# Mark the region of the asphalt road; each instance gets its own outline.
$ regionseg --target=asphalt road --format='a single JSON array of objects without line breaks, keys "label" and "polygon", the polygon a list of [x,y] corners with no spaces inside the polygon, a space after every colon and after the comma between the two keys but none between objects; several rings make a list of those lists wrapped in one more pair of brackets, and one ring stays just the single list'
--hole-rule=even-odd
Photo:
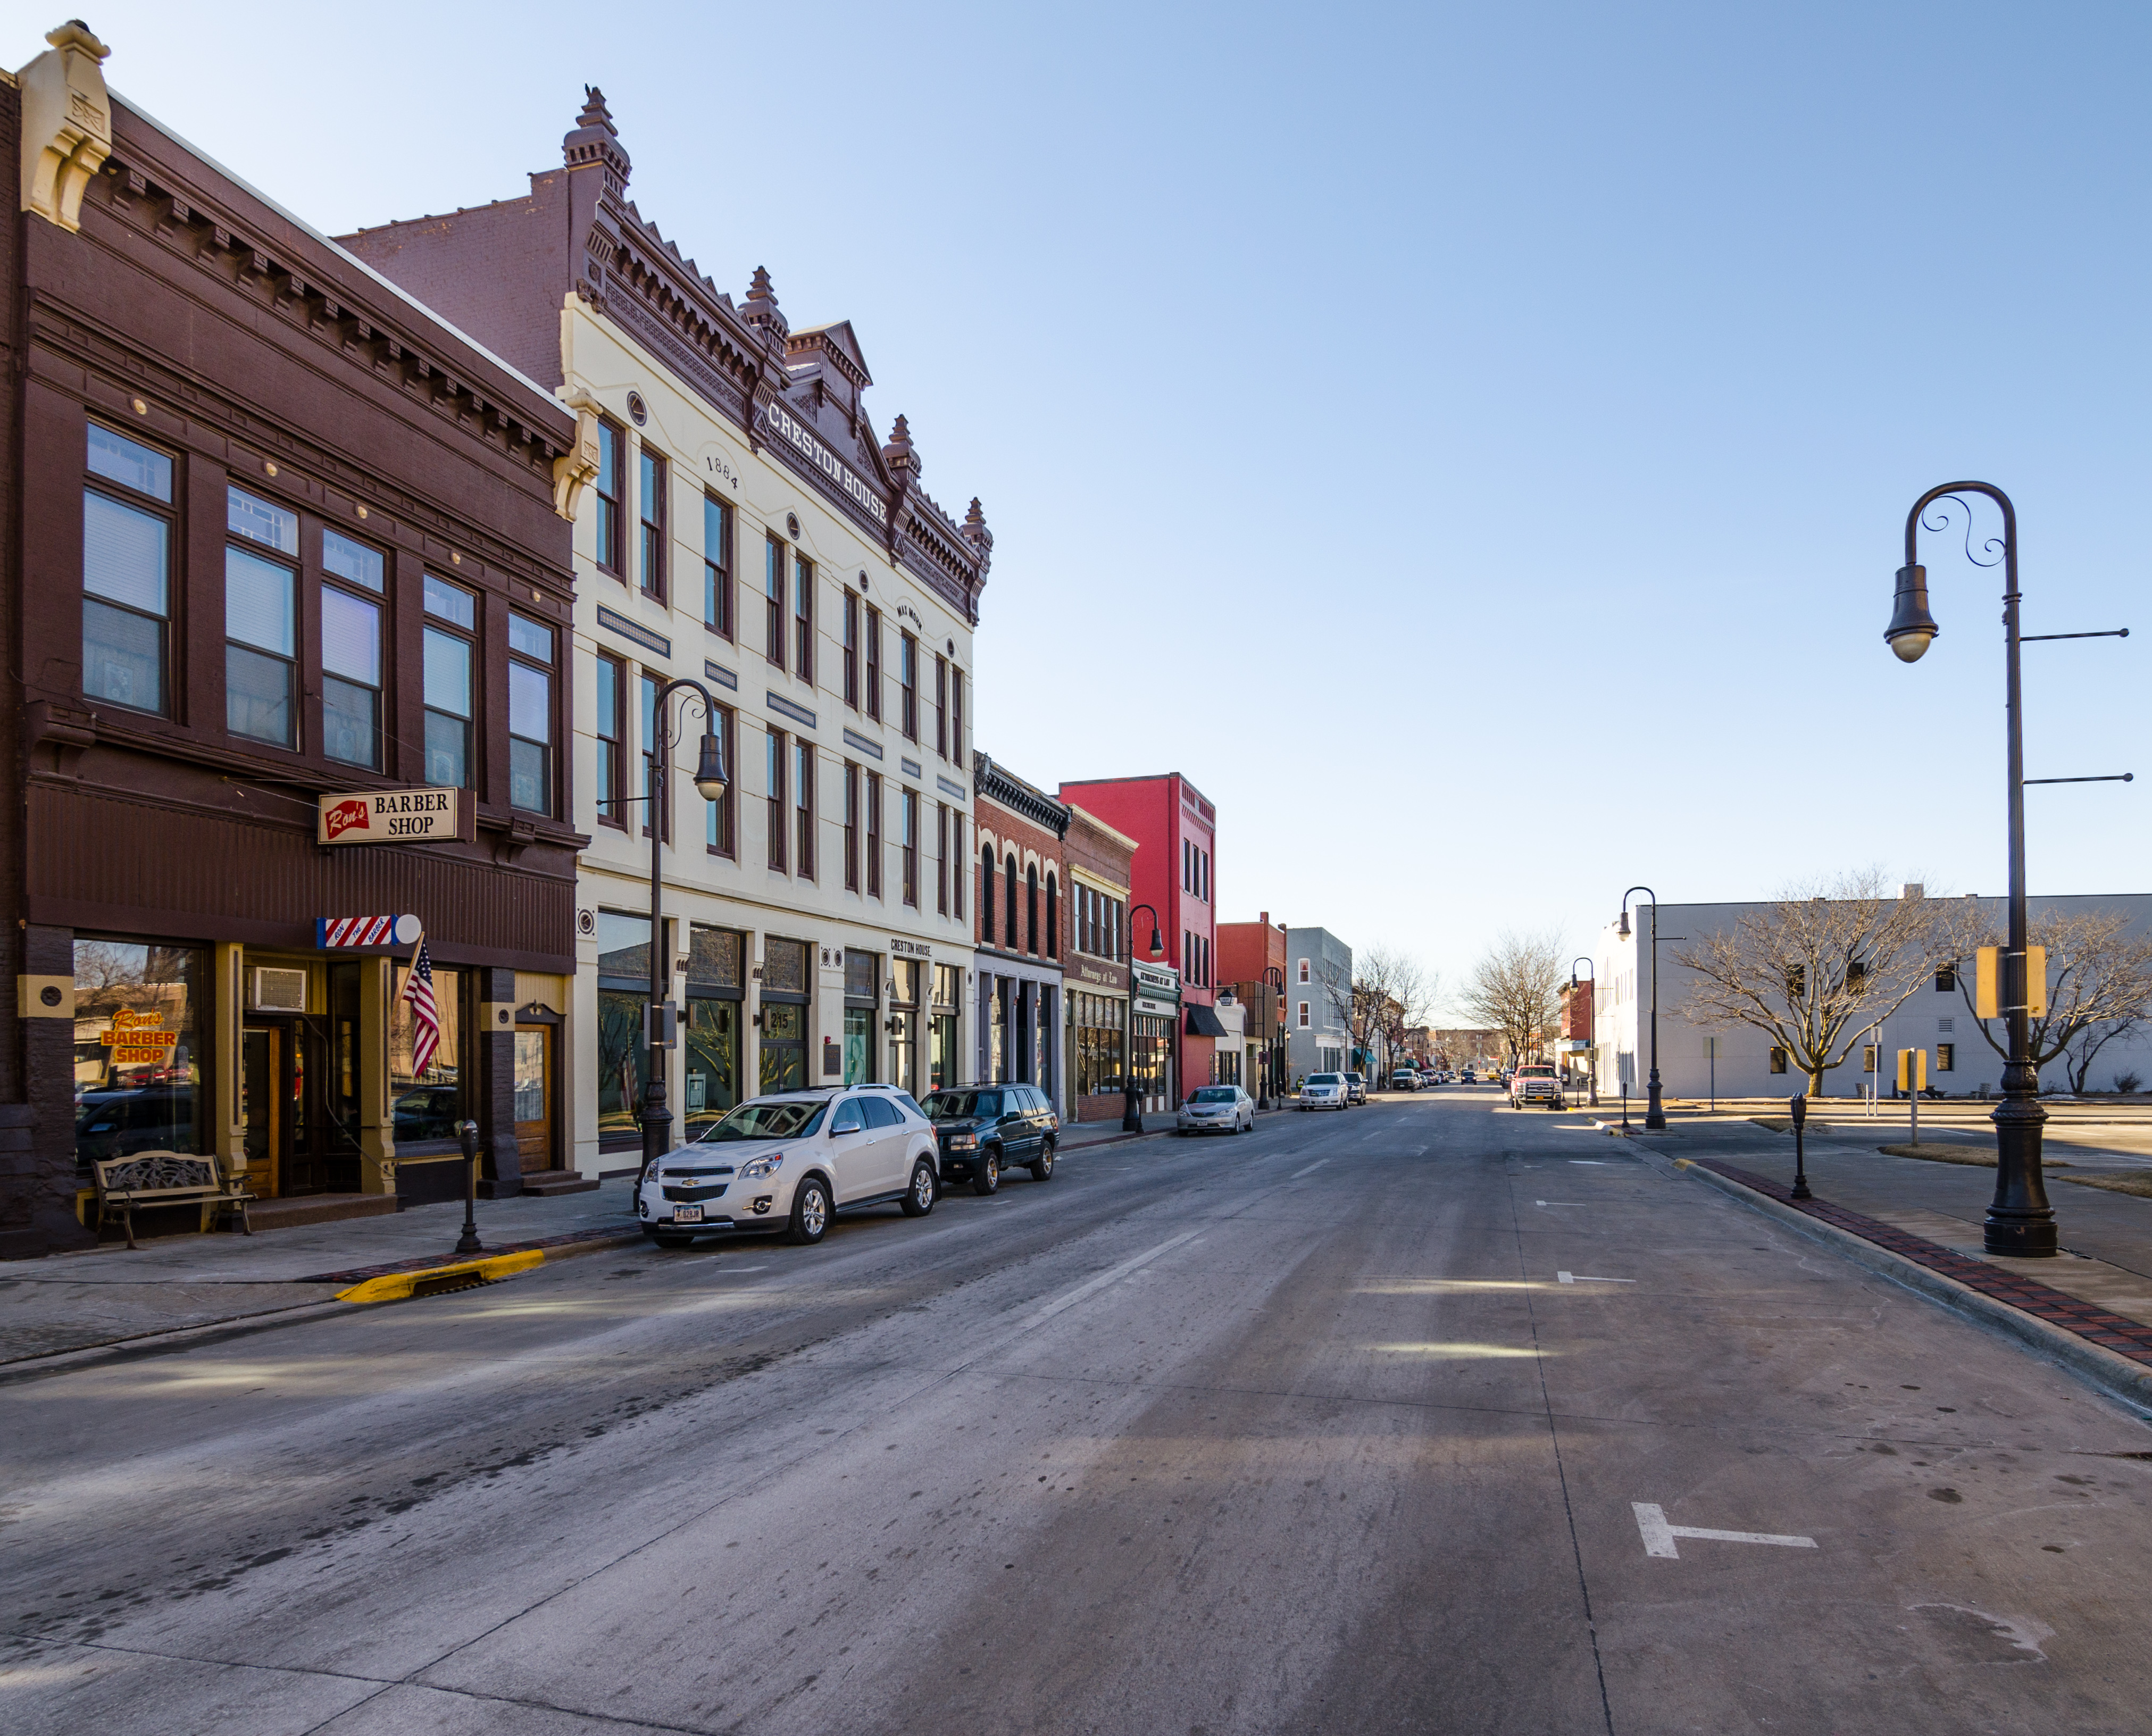
[{"label": "asphalt road", "polygon": [[[1338,1114],[1271,1117],[1253,1137],[1110,1146],[911,1221],[888,1210],[843,1223],[815,1250],[759,1243],[583,1257],[505,1283],[0,1388],[0,1727],[31,1733],[521,1733],[1226,1732],[2141,1732],[2152,1693],[2141,1629],[2152,1584],[2152,1428],[2049,1366],[1563,1115],[1498,1109],[1493,1094],[1446,1091]],[[1812,1545],[1666,1535],[1664,1526],[1811,1540]]]}]

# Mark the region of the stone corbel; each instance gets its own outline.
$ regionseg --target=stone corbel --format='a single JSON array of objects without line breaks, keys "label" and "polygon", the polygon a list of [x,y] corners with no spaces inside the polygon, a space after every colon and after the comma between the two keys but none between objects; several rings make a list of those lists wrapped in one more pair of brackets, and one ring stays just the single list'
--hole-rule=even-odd
[{"label": "stone corbel", "polygon": [[597,401],[580,387],[566,395],[566,405],[576,412],[576,432],[572,449],[553,463],[555,509],[557,515],[571,522],[575,520],[582,489],[596,480],[600,470],[600,453]]},{"label": "stone corbel", "polygon": [[75,777],[83,754],[97,742],[94,716],[87,712],[42,699],[32,702],[24,708],[27,737],[32,747],[46,747],[53,749],[54,769],[63,777]]},{"label": "stone corbel", "polygon": [[71,232],[78,230],[83,192],[111,152],[112,139],[110,101],[100,66],[110,51],[79,22],[71,21],[47,34],[50,51],[34,60],[18,75],[22,104],[22,207]]}]

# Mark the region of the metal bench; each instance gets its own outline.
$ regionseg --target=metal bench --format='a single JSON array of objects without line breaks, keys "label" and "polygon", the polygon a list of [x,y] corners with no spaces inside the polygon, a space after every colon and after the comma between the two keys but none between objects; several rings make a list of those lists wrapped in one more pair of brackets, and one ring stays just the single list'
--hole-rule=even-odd
[{"label": "metal bench", "polygon": [[236,1211],[242,1231],[251,1236],[246,1204],[256,1197],[236,1180],[228,1186],[219,1177],[215,1158],[163,1151],[145,1151],[128,1156],[94,1160],[92,1167],[98,1201],[98,1230],[117,1215],[125,1228],[128,1247],[138,1249],[132,1225],[132,1211],[139,1206],[194,1203],[211,1206],[218,1214]]}]

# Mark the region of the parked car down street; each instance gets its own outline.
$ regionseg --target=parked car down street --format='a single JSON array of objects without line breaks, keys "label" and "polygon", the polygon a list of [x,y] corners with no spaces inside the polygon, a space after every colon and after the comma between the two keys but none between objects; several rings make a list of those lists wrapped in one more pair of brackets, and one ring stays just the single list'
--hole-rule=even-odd
[{"label": "parked car down street", "polygon": [[1402,1068],[1393,1071],[1389,1081],[1389,1089],[1393,1090],[1417,1091],[1420,1087],[1420,1077],[1417,1072],[1408,1068]]},{"label": "parked car down street", "polygon": [[1348,1104],[1365,1104],[1368,1100],[1368,1089],[1365,1076],[1356,1071],[1348,1071],[1342,1075],[1344,1080]]},{"label": "parked car down street", "polygon": [[984,1197],[997,1191],[1002,1174],[1011,1166],[1028,1167],[1034,1180],[1047,1181],[1053,1174],[1060,1121],[1043,1092],[1035,1086],[1012,1084],[990,1087],[950,1088],[927,1094],[923,1108],[938,1137],[941,1178],[945,1184],[969,1180],[974,1192]]},{"label": "parked car down street", "polygon": [[1512,1109],[1522,1109],[1535,1102],[1556,1110],[1566,1109],[1566,1099],[1561,1080],[1556,1068],[1551,1063],[1525,1063],[1515,1069],[1509,1081],[1510,1102]]},{"label": "parked car down street", "polygon": [[1175,1134],[1222,1132],[1235,1134],[1254,1131],[1255,1101],[1236,1084],[1218,1084],[1201,1087],[1193,1093],[1179,1111]]},{"label": "parked car down street", "polygon": [[647,1165],[637,1186],[637,1211],[645,1233],[661,1246],[684,1246],[698,1235],[724,1231],[784,1234],[795,1244],[820,1241],[836,1212],[900,1202],[906,1216],[925,1216],[939,1198],[936,1134],[917,1102],[892,1087],[868,1085],[846,1089],[824,1088],[754,1097],[734,1109],[689,1143]]},{"label": "parked car down street", "polygon": [[1303,1110],[1321,1108],[1344,1110],[1348,1107],[1346,1086],[1343,1076],[1337,1073],[1317,1073],[1307,1076],[1300,1092],[1298,1107]]}]

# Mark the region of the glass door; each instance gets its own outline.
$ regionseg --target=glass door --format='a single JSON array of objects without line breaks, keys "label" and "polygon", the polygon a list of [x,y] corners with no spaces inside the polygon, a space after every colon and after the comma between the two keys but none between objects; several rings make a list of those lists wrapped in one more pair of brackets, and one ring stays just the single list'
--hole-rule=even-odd
[{"label": "glass door", "polygon": [[243,1149],[249,1165],[266,1167],[266,1191],[276,1196],[322,1193],[328,1188],[327,1152],[327,1119],[318,1098],[324,1088],[323,1042],[303,1022],[257,1020],[242,1028],[241,1112]]},{"label": "glass door", "polygon": [[518,1027],[514,1033],[513,1065],[514,1116],[520,1171],[526,1175],[555,1167],[551,1104],[553,1099],[553,1031],[546,1026]]}]

